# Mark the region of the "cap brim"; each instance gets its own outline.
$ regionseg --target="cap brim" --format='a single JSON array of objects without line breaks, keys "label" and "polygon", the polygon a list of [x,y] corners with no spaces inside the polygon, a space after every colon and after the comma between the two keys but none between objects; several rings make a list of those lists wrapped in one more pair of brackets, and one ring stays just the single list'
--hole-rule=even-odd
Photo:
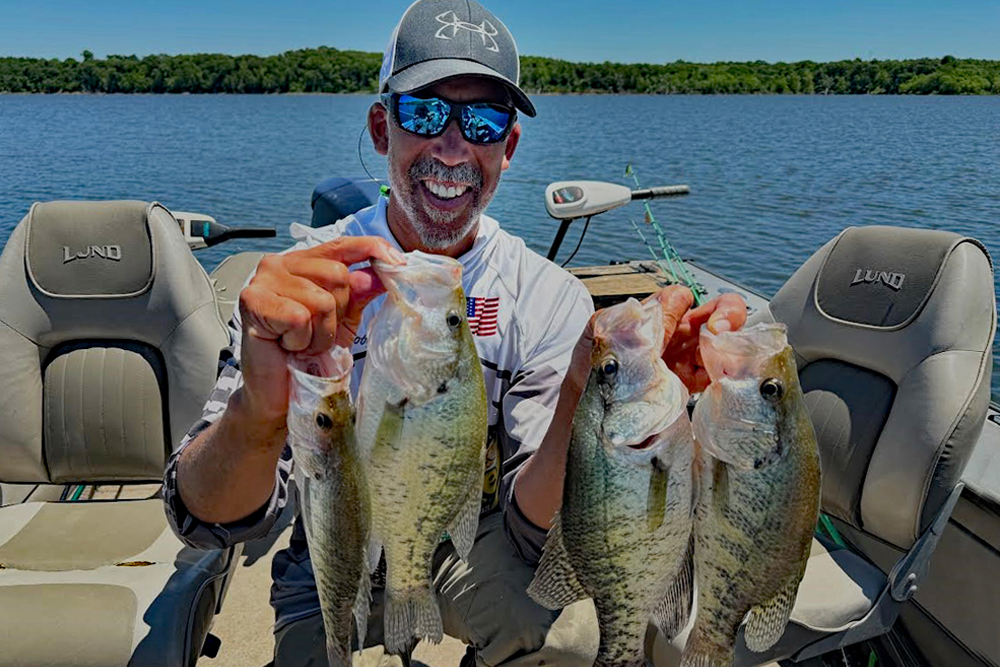
[{"label": "cap brim", "polygon": [[397,73],[385,81],[384,86],[394,92],[407,94],[436,83],[449,79],[464,76],[475,76],[493,79],[503,83],[509,90],[515,107],[529,117],[536,117],[536,109],[523,91],[514,83],[491,68],[476,62],[460,59],[437,59],[418,63]]}]

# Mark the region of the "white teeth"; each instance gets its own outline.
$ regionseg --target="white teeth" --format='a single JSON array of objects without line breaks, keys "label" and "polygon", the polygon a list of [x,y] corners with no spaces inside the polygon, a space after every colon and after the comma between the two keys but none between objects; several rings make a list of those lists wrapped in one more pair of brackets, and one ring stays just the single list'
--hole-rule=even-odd
[{"label": "white teeth", "polygon": [[437,197],[443,199],[452,199],[465,193],[468,187],[463,185],[455,186],[445,186],[430,180],[425,180],[424,184],[430,192],[431,192]]}]

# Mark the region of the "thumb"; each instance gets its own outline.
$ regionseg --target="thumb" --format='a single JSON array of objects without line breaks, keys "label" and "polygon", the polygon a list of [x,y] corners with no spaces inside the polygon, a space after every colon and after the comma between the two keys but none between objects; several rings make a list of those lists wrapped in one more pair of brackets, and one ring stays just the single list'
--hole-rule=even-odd
[{"label": "thumb", "polygon": [[385,287],[374,271],[370,267],[351,272],[348,277],[350,288],[350,297],[339,322],[335,341],[336,345],[349,348],[359,328],[364,309],[372,300],[385,292]]}]

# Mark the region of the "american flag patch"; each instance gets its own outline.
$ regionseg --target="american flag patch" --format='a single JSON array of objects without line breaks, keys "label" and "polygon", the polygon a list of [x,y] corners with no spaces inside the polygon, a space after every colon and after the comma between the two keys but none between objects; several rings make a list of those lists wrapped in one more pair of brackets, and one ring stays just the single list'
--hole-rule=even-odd
[{"label": "american flag patch", "polygon": [[499,297],[467,297],[467,317],[470,328],[473,334],[479,336],[491,336],[497,334],[497,319],[499,303]]}]

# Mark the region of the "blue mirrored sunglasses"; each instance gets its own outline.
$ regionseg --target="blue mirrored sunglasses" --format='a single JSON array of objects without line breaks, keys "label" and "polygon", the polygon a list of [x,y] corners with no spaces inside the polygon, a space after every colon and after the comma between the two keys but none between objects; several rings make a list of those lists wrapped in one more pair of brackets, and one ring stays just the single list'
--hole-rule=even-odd
[{"label": "blue mirrored sunglasses", "polygon": [[438,98],[420,98],[405,94],[394,93],[382,95],[382,100],[401,128],[410,133],[427,138],[438,136],[443,133],[452,119],[457,119],[463,136],[467,141],[477,144],[493,144],[506,138],[515,123],[516,111],[500,104],[483,102],[465,103],[453,102]]}]

